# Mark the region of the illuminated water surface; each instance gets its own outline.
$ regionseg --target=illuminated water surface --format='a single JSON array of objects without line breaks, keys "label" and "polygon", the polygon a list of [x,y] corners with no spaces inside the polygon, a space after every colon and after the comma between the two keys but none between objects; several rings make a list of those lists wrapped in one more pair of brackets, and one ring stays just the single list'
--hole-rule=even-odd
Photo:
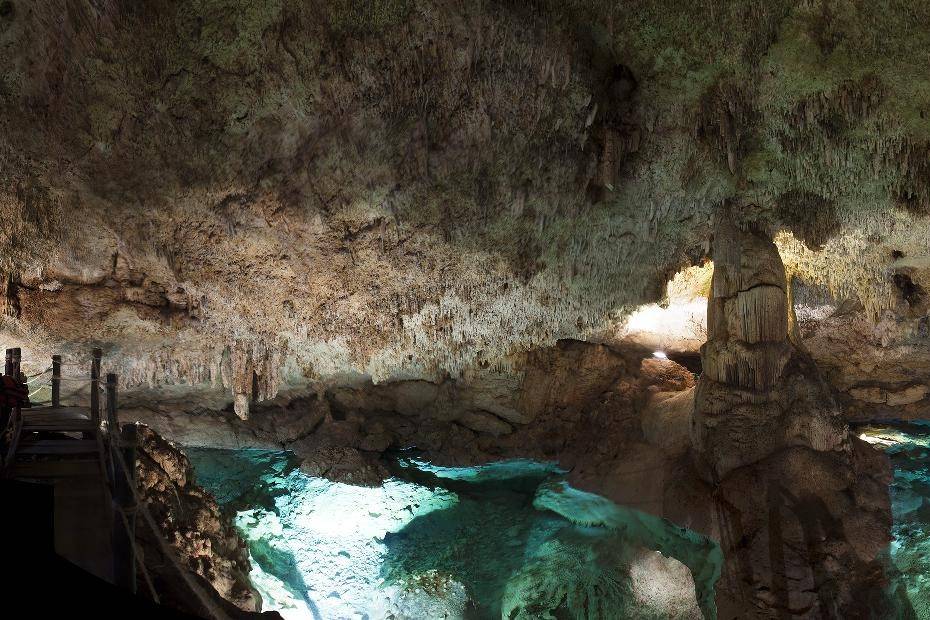
[{"label": "illuminated water surface", "polygon": [[264,601],[263,609],[277,609],[285,618],[356,619],[522,618],[569,617],[635,618],[694,617],[713,617],[713,587],[720,570],[720,549],[704,537],[568,486],[554,465],[529,461],[509,461],[468,468],[441,468],[411,459],[397,459],[394,477],[378,487],[350,486],[303,474],[290,453],[253,450],[186,449],[199,480],[231,512],[250,549],[253,567],[251,577]]}]

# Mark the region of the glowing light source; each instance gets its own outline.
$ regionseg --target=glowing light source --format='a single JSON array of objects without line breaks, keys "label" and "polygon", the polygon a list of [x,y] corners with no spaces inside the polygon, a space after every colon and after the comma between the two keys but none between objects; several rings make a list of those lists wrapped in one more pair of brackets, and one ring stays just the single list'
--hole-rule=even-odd
[{"label": "glowing light source", "polygon": [[667,359],[667,354],[663,351],[655,351],[653,354],[654,357],[660,359]]}]

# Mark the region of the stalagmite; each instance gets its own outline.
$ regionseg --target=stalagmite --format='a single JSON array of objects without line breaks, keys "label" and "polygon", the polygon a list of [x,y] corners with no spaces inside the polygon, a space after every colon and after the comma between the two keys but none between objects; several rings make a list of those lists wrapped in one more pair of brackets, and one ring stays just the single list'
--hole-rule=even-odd
[{"label": "stalagmite", "polygon": [[[690,452],[697,471],[714,488],[708,517],[722,544],[726,562],[716,598],[724,617],[780,618],[792,608],[803,607],[812,610],[810,617],[840,617],[859,614],[865,605],[880,604],[882,594],[873,579],[886,544],[889,513],[873,508],[888,505],[886,465],[856,438],[850,435],[829,389],[808,354],[789,341],[785,269],[773,242],[759,232],[741,231],[724,215],[717,225],[713,244],[714,276],[708,303],[708,339],[701,350],[704,371],[696,387]],[[826,588],[835,588],[826,599],[822,594]]]}]

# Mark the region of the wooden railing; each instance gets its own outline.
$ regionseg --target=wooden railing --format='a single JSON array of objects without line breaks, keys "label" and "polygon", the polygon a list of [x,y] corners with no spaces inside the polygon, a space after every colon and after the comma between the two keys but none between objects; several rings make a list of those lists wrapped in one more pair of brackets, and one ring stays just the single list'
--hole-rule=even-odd
[{"label": "wooden railing", "polygon": [[[152,533],[161,551],[169,560],[208,615],[218,620],[226,620],[228,616],[182,566],[158,525],[149,512],[136,484],[137,424],[128,424],[120,427],[118,416],[118,376],[113,373],[106,373],[105,384],[101,385],[102,350],[95,348],[91,353],[89,415],[94,430],[87,439],[97,439],[103,479],[113,507],[113,557],[114,583],[135,593],[137,580],[136,566],[142,575],[153,600],[159,603],[159,597],[154,584],[142,561],[135,535],[136,516],[140,515]],[[0,408],[0,455],[3,459],[0,472],[5,474],[16,458],[16,450],[23,427],[23,415],[20,407]],[[50,368],[30,377],[34,382],[50,372],[51,398],[47,407],[34,408],[35,412],[61,410],[61,382],[87,382],[87,377],[63,377],[61,356],[54,354]],[[6,350],[5,373],[24,383],[30,378],[21,373],[21,350],[16,348]],[[106,413],[104,421],[101,415],[101,393],[105,397]]]},{"label": "wooden railing", "polygon": [[[3,460],[0,464],[0,473],[5,472],[14,459],[22,429],[23,421],[21,407],[3,404],[0,408],[0,456]],[[12,348],[6,350],[4,374],[21,380],[20,366],[21,362],[21,348]]]}]

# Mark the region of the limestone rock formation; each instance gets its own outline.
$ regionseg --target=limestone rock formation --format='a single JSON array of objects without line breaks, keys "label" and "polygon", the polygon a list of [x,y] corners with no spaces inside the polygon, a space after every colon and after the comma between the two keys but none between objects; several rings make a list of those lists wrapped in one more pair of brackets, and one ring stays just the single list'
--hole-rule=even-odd
[{"label": "limestone rock formation", "polygon": [[694,441],[696,453],[709,469],[711,479],[718,480],[735,468],[758,461],[786,446],[801,445],[820,451],[843,449],[847,438],[843,419],[812,362],[789,342],[787,335],[788,317],[785,270],[774,243],[755,233],[741,233],[729,221],[723,220],[714,241],[715,269],[712,294],[708,302],[708,341],[702,348],[703,374],[695,396]]},{"label": "limestone rock formation", "polygon": [[[847,417],[852,422],[860,423],[883,419],[925,419],[930,417],[930,332],[927,328],[925,315],[913,316],[908,312],[888,312],[879,323],[872,323],[860,308],[845,309],[841,301],[828,297],[807,308],[808,315],[802,323],[805,344],[833,390]],[[818,311],[822,316],[810,315]]]},{"label": "limestone rock formation", "polygon": [[[137,452],[137,483],[143,501],[183,568],[193,573],[209,596],[215,597],[215,604],[225,607],[224,600],[243,613],[261,611],[261,599],[248,577],[250,567],[247,547],[233,526],[230,517],[221,513],[215,499],[196,483],[190,462],[181,451],[145,425],[138,425],[139,448]],[[170,559],[165,557],[153,534],[145,524],[137,526],[137,538],[143,552],[143,561],[163,604],[200,615],[204,611],[177,573]],[[148,593],[148,586],[140,572],[138,591],[144,595]]]},{"label": "limestone rock formation", "polygon": [[[849,434],[846,420],[930,417],[930,81],[926,67],[930,41],[915,24],[930,23],[930,3],[857,0],[647,1],[251,0],[0,0],[0,339],[27,352],[24,370],[37,375],[52,354],[64,354],[67,379],[81,375],[91,345],[105,348],[106,371],[119,374],[124,422],[145,421],[164,436],[203,446],[276,448],[295,451],[304,473],[361,485],[379,485],[388,474],[385,453],[414,448],[439,464],[474,464],[515,456],[560,462],[576,485],[719,537],[728,557],[721,599],[736,614],[836,615],[878,588],[876,553],[887,530],[886,466]],[[191,503],[190,521],[164,513],[186,558],[206,558],[198,573],[244,607],[252,606],[240,554],[209,500],[190,486],[188,465],[152,439],[147,478],[159,506],[176,496]],[[699,270],[692,284],[710,287],[706,324],[692,325],[694,305],[662,296],[665,284],[686,266]]]},{"label": "limestone rock formation", "polygon": [[705,370],[695,392],[692,454],[698,470],[710,486],[703,490],[707,523],[721,543],[726,561],[717,597],[721,617],[881,617],[890,610],[885,606],[882,555],[888,543],[891,518],[887,486],[891,478],[885,457],[848,432],[839,408],[809,355],[789,341],[784,268],[773,243],[758,233],[740,231],[724,220],[714,241],[715,273],[713,291],[708,303],[708,341],[701,350]]},{"label": "limestone rock formation", "polygon": [[[238,419],[223,391],[157,390],[128,395],[120,410],[123,421],[144,421],[165,436],[192,446],[231,448],[251,447],[293,450],[303,460],[307,472],[344,482],[372,484],[380,481],[387,473],[379,462],[383,451],[415,447],[436,464],[470,465],[511,457],[558,459],[581,475],[628,483],[628,478],[609,468],[617,459],[629,462],[630,470],[640,470],[643,458],[660,460],[644,436],[639,411],[651,393],[668,394],[695,386],[693,374],[673,361],[652,358],[650,352],[637,346],[609,346],[577,341],[561,341],[557,346],[537,351],[525,359],[517,376],[490,375],[466,381],[450,379],[437,383],[414,380],[374,384],[366,381],[323,391],[290,390],[254,407],[248,420]],[[635,485],[629,485],[629,497],[636,497]],[[506,423],[508,432],[498,432]]]},{"label": "limestone rock formation", "polygon": [[[891,265],[894,250],[917,262],[926,254],[928,188],[923,175],[929,132],[924,112],[924,42],[899,25],[926,18],[924,6],[880,10],[873,2],[842,0],[707,3],[700,9],[672,0],[626,6],[603,0],[461,3],[426,0],[384,0],[377,3],[219,0],[130,3],[113,0],[3,0],[0,22],[0,237],[3,335],[42,357],[59,352],[76,359],[95,340],[128,386],[211,382],[233,394],[240,415],[287,383],[351,378],[440,380],[488,368],[507,368],[507,356],[595,333],[637,304],[660,301],[662,285],[680,267],[700,262],[714,215],[727,202],[735,220],[784,228],[798,275],[862,301],[873,320],[894,303],[895,276],[920,284],[920,264]],[[472,424],[504,433],[504,424],[471,414]],[[762,289],[738,303],[764,303]]]}]

